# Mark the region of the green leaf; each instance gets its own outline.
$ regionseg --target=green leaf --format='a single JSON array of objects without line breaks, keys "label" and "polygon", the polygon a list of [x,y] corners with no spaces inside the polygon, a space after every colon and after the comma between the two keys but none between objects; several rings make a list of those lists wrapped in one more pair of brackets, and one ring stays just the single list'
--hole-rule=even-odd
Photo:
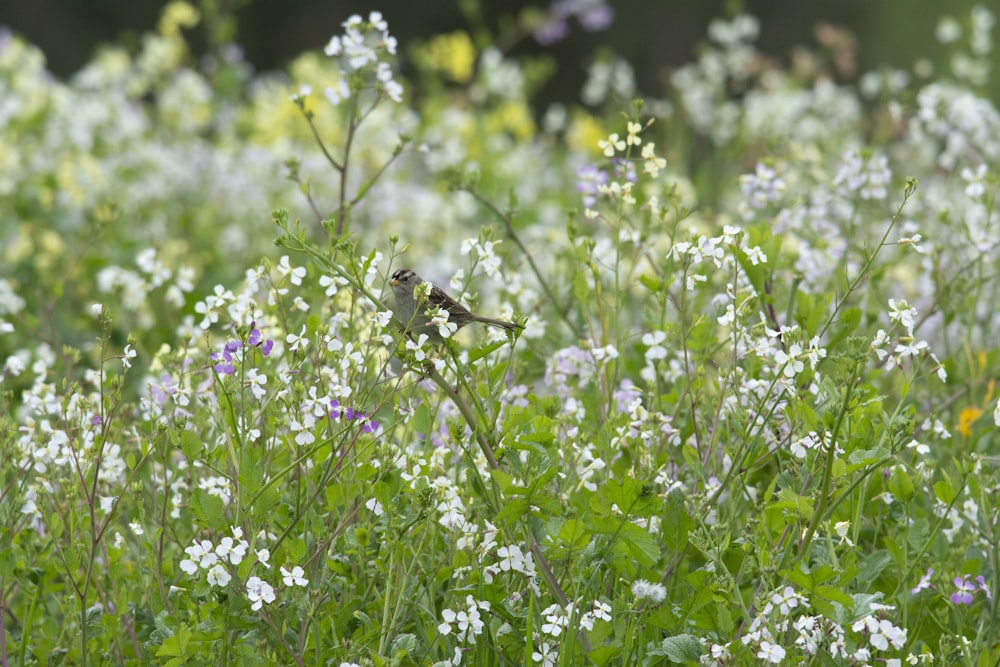
[{"label": "green leaf", "polygon": [[850,605],[852,602],[851,597],[836,586],[821,585],[814,588],[813,595],[844,605]]},{"label": "green leaf", "polygon": [[934,484],[934,490],[936,498],[943,503],[947,505],[952,503],[955,497],[955,493],[949,479],[944,479]]},{"label": "green leaf", "polygon": [[855,594],[851,596],[853,603],[851,611],[853,615],[844,621],[844,625],[851,623],[864,617],[872,614],[872,608],[873,604],[882,604],[884,597],[883,593],[879,592],[872,594]]},{"label": "green leaf", "polygon": [[421,403],[415,410],[412,420],[414,430],[418,433],[426,434],[432,431],[434,427],[434,420],[428,403]]},{"label": "green leaf", "polygon": [[217,496],[210,494],[200,489],[195,489],[191,497],[191,501],[189,507],[191,511],[202,526],[214,530],[221,530],[224,526],[224,504],[222,499]]},{"label": "green leaf", "polygon": [[914,486],[911,478],[901,466],[896,466],[893,471],[888,481],[888,487],[890,492],[897,498],[902,501],[908,501],[914,496]]},{"label": "green leaf", "polygon": [[500,468],[494,468],[489,471],[491,476],[500,491],[506,494],[512,486],[512,479],[510,475]]},{"label": "green leaf", "polygon": [[650,649],[647,655],[666,657],[672,662],[678,663],[693,662],[697,663],[704,652],[704,648],[698,638],[689,634],[682,634],[663,639],[659,646]]},{"label": "green leaf", "polygon": [[508,500],[503,509],[498,514],[496,519],[497,523],[506,522],[517,517],[527,517],[530,513],[530,507],[531,503],[525,498],[519,498],[515,497]]},{"label": "green leaf", "polygon": [[656,539],[648,531],[630,522],[623,525],[618,535],[621,545],[625,546],[631,557],[644,567],[652,567],[660,558],[660,549]]},{"label": "green leaf", "polygon": [[468,363],[471,364],[486,356],[497,349],[505,345],[507,341],[505,339],[501,341],[496,341],[474,349],[469,352]]},{"label": "green leaf", "polygon": [[489,376],[490,386],[495,387],[502,381],[506,374],[508,363],[506,360],[498,363],[490,369]]},{"label": "green leaf", "polygon": [[890,452],[886,447],[877,447],[874,449],[859,449],[852,451],[848,457],[848,462],[851,466],[852,470],[861,467],[875,463],[888,457]]},{"label": "green leaf", "polygon": [[929,521],[925,518],[920,518],[913,521],[906,534],[907,541],[911,548],[915,550],[921,550],[929,538],[930,528]]},{"label": "green leaf", "polygon": [[157,657],[183,657],[187,655],[187,649],[192,637],[192,631],[186,626],[182,625],[169,637],[163,641],[156,653]]},{"label": "green leaf", "polygon": [[557,536],[562,546],[570,550],[577,551],[583,550],[589,544],[590,539],[583,523],[577,519],[569,519],[563,523],[557,534]]},{"label": "green leaf", "polygon": [[690,532],[695,526],[695,522],[686,511],[684,492],[679,489],[675,489],[667,496],[666,509],[663,515],[661,524],[662,528],[661,533],[664,546],[676,552],[680,552],[687,546]]},{"label": "green leaf", "polygon": [[391,651],[395,659],[403,657],[414,652],[417,647],[417,639],[415,635],[410,633],[405,633],[398,636],[394,639],[391,645]]},{"label": "green leaf", "polygon": [[600,490],[600,494],[605,496],[608,504],[617,505],[619,512],[627,512],[629,516],[649,517],[659,509],[660,501],[647,485],[632,478],[623,478],[616,480],[612,480],[604,484]]},{"label": "green leaf", "polygon": [[892,559],[889,553],[885,550],[877,550],[866,557],[862,561],[858,575],[858,579],[861,583],[868,584],[875,580],[887,566],[891,563]]},{"label": "green leaf", "polygon": [[594,649],[588,653],[588,657],[593,663],[599,667],[606,665],[612,660],[621,655],[622,647],[606,645]]},{"label": "green leaf", "polygon": [[204,441],[198,434],[191,430],[185,430],[180,433],[180,447],[184,455],[188,461],[194,461],[199,459],[204,449]]},{"label": "green leaf", "polygon": [[651,292],[657,292],[663,287],[664,283],[655,276],[648,274],[644,274],[639,277],[639,282]]}]

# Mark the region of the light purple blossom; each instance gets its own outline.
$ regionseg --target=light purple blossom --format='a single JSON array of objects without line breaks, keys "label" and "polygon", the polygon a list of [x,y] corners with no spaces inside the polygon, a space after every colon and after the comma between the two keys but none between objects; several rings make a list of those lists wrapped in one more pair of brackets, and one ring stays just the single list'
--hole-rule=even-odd
[{"label": "light purple blossom", "polygon": [[951,601],[955,604],[971,605],[974,599],[973,594],[976,590],[976,585],[969,580],[970,575],[967,574],[962,576],[953,578],[953,582],[957,589],[950,597]]}]

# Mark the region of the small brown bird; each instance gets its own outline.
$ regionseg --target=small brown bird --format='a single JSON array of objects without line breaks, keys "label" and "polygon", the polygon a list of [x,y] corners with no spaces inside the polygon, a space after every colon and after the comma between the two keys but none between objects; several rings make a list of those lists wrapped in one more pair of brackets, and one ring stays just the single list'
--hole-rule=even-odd
[{"label": "small brown bird", "polygon": [[472,313],[465,307],[436,286],[432,285],[425,303],[415,293],[416,288],[425,281],[411,269],[401,268],[394,272],[390,281],[395,302],[397,319],[405,325],[407,329],[418,335],[422,333],[427,334],[430,340],[439,343],[442,339],[436,326],[428,326],[430,319],[424,312],[429,309],[441,308],[449,313],[448,321],[455,324],[460,328],[472,322],[477,322],[513,331],[524,329],[522,325],[507,321],[479,316]]}]

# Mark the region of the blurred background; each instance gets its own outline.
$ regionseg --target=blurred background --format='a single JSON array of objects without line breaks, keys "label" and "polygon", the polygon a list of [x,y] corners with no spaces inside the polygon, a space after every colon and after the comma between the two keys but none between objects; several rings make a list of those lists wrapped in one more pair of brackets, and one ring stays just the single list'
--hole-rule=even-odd
[{"label": "blurred background", "polygon": [[[883,64],[910,71],[919,58],[939,69],[947,66],[946,52],[934,37],[938,19],[946,13],[966,21],[975,0],[749,0],[738,2],[719,0],[609,0],[614,17],[606,28],[586,31],[572,18],[565,39],[542,45],[529,34],[521,34],[504,46],[512,55],[545,53],[556,61],[558,70],[539,93],[538,102],[577,100],[593,53],[604,46],[633,64],[640,92],[649,95],[664,95],[663,82],[671,69],[694,59],[711,20],[745,10],[761,20],[760,51],[778,61],[788,61],[798,46],[817,47],[817,29],[826,24],[846,29],[857,42],[856,72],[862,73]],[[349,0],[191,0],[208,19],[187,36],[197,53],[205,53],[214,45],[233,40],[244,48],[244,57],[258,70],[276,70],[303,51],[321,49],[349,15],[381,10],[401,45],[405,72],[406,47],[411,41],[461,29],[509,35],[515,18],[534,7],[541,13],[553,8],[549,0],[423,0],[384,0],[377,3]],[[3,0],[0,4],[0,25],[19,33],[45,51],[50,72],[65,78],[80,68],[103,42],[135,47],[142,33],[153,29],[166,0]],[[994,99],[1000,99],[998,77],[994,76],[987,93]],[[994,72],[999,52],[993,49]],[[580,4],[589,0],[568,0]]]}]

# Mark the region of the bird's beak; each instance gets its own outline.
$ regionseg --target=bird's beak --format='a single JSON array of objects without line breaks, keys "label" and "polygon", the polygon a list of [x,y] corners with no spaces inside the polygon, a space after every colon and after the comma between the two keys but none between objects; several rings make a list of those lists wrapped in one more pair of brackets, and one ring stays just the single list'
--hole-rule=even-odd
[{"label": "bird's beak", "polygon": [[390,280],[390,285],[394,287],[399,285],[400,283],[401,282],[397,279],[394,278]]}]

